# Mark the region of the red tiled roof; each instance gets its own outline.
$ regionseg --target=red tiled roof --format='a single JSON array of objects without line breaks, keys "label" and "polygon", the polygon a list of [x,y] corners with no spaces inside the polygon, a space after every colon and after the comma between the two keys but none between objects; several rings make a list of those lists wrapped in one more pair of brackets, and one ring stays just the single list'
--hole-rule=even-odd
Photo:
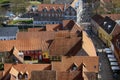
[{"label": "red tiled roof", "polygon": [[[112,39],[112,43],[115,50],[115,54],[117,58],[119,58],[119,60],[120,60],[120,59],[118,55],[120,55],[119,43],[120,43],[120,33],[118,35],[114,36],[114,38]],[[120,62],[120,61],[119,61]]]},{"label": "red tiled roof", "polygon": [[45,29],[43,28],[28,28],[28,32],[36,32],[45,31]]},{"label": "red tiled roof", "polygon": [[56,80],[56,75],[57,77],[56,72],[57,71],[49,70],[44,70],[40,71],[32,71],[31,76],[31,80]]},{"label": "red tiled roof", "polygon": [[48,50],[48,43],[44,42],[46,41],[42,41],[39,39],[28,39],[30,40],[26,39],[22,40],[23,39],[19,40],[10,40],[4,41],[0,41],[0,52],[10,51],[13,47],[15,47],[20,51],[34,50],[44,50],[42,51],[47,50]]},{"label": "red tiled roof", "polygon": [[79,43],[78,42],[82,39],[78,37],[74,38],[70,37],[72,38],[56,38],[53,42],[50,47],[50,51],[49,49],[50,53],[50,55],[67,55],[68,53],[68,51],[70,55],[71,53],[72,55],[73,51],[69,52],[74,46],[77,46],[75,45]]},{"label": "red tiled roof", "polygon": [[94,45],[92,41],[88,36],[88,35],[84,30],[83,32],[83,42],[82,47],[84,51],[89,55],[87,56],[98,56],[96,54],[96,50]]},{"label": "red tiled roof", "polygon": [[10,70],[10,72],[8,73],[12,74],[10,73],[15,74],[15,72],[20,72],[24,73],[27,72],[28,73],[28,77],[30,80],[31,76],[31,72],[34,71],[38,70],[36,71],[44,70],[50,70],[51,66],[50,64],[12,64],[14,65],[10,64],[4,64],[4,74],[5,72],[5,75],[9,68]]},{"label": "red tiled roof", "polygon": [[83,80],[82,77],[82,73],[79,71],[74,71],[70,72],[57,72],[57,79],[55,80]]},{"label": "red tiled roof", "polygon": [[86,66],[84,67],[88,70],[85,72],[98,72],[98,69],[99,65],[98,67],[99,62],[98,58],[99,59],[96,55],[95,57],[89,56],[62,56],[62,61],[60,62],[52,62],[52,70],[61,71],[59,72],[63,71],[67,71],[72,64],[74,63],[79,67],[82,63]]},{"label": "red tiled roof", "polygon": [[19,56],[19,51],[15,48],[17,47],[12,47],[14,48],[10,51],[11,53],[11,55],[13,55],[17,58],[20,63],[23,63],[23,58]]},{"label": "red tiled roof", "polygon": [[3,76],[3,71],[0,71],[0,80],[1,80],[1,79]]},{"label": "red tiled roof", "polygon": [[66,29],[71,30],[73,27],[75,23],[73,20],[63,20],[63,28],[68,28]]},{"label": "red tiled roof", "polygon": [[61,29],[62,25],[60,24],[49,24],[47,25],[46,26],[46,31],[56,31]]},{"label": "red tiled roof", "polygon": [[62,4],[40,4],[38,7],[38,11],[42,11],[45,7],[48,11],[51,9],[52,9],[56,10],[60,8],[62,12],[64,9],[64,5]]},{"label": "red tiled roof", "polygon": [[55,35],[55,32],[51,31],[42,31],[40,32],[20,32],[17,34],[17,38],[18,40],[23,39],[38,39],[46,41],[49,40],[54,39]]}]

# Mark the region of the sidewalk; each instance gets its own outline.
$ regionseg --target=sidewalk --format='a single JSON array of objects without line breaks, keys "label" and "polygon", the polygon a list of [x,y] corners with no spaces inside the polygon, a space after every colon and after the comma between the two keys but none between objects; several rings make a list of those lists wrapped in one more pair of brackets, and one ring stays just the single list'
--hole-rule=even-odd
[{"label": "sidewalk", "polygon": [[88,34],[91,38],[96,48],[97,51],[99,48],[99,52],[98,50],[97,54],[99,57],[99,61],[101,65],[100,70],[98,74],[99,76],[97,77],[102,78],[98,80],[114,80],[113,77],[113,73],[112,73],[108,59],[105,53],[102,52],[103,47],[105,47],[103,42],[95,35],[91,32],[89,33],[91,34]]}]

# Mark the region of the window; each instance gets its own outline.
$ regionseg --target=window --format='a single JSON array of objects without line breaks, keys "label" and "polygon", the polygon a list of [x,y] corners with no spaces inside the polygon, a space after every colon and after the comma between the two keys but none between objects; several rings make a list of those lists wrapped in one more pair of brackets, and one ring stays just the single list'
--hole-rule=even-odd
[{"label": "window", "polygon": [[52,17],[54,17],[54,14],[52,12]]},{"label": "window", "polygon": [[26,71],[23,75],[25,80],[28,80],[28,73]]},{"label": "window", "polygon": [[73,63],[71,67],[70,66],[70,71],[74,71],[78,69],[78,66],[77,68],[76,64]]},{"label": "window", "polygon": [[69,15],[69,11],[66,11],[65,14],[68,15]]},{"label": "window", "polygon": [[46,55],[44,53],[43,57],[46,58]]},{"label": "window", "polygon": [[73,71],[77,70],[77,66],[75,65],[73,66],[72,66],[71,70]]},{"label": "window", "polygon": [[23,76],[20,72],[18,75],[18,79],[23,79]]},{"label": "window", "polygon": [[47,12],[47,9],[45,8],[44,7],[43,12]]}]

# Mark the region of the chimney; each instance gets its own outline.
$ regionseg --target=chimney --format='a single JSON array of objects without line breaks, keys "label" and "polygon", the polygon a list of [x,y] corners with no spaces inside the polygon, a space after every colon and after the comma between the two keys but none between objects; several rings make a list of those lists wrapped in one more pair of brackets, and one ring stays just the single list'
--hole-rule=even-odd
[{"label": "chimney", "polygon": [[66,10],[66,4],[65,2],[64,11]]}]

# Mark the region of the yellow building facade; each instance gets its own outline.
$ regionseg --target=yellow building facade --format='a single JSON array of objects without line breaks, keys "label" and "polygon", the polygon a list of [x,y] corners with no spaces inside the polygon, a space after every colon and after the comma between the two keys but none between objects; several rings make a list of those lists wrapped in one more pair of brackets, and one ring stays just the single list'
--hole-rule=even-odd
[{"label": "yellow building facade", "polygon": [[112,35],[107,33],[103,28],[99,27],[98,30],[98,35],[101,40],[106,44],[106,46],[110,47],[111,45]]}]

